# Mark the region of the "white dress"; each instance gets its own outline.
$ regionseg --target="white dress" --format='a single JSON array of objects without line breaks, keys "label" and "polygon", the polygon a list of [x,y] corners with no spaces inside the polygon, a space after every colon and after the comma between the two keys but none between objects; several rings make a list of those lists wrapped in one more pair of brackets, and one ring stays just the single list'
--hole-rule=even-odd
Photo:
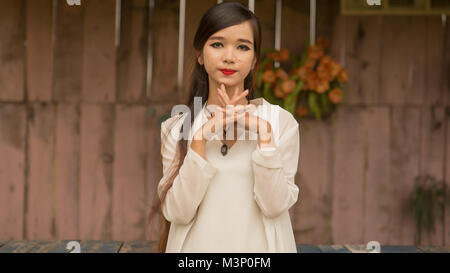
[{"label": "white dress", "polygon": [[[240,136],[246,139],[236,141],[224,157],[220,151],[222,143],[219,139],[213,139],[206,144],[206,160],[189,148],[180,170],[167,194],[162,206],[163,215],[171,223],[166,252],[212,252],[216,253],[247,252],[297,252],[296,245],[288,209],[297,201],[299,189],[294,180],[297,169],[299,150],[299,136],[298,123],[289,112],[260,98],[250,101],[258,106],[255,114],[271,123],[277,148],[273,151],[262,151],[257,144],[256,135],[246,132]],[[161,124],[162,143],[163,177],[158,185],[158,193],[160,197],[169,175],[169,166],[175,157],[176,140],[184,118],[176,115]],[[191,132],[195,132],[207,119],[204,110],[196,117]]]}]

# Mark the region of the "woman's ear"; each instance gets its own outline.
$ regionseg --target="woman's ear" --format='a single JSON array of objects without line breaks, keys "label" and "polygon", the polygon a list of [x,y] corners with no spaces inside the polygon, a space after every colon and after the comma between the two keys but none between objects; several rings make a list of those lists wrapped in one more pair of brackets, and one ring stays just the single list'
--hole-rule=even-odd
[{"label": "woman's ear", "polygon": [[203,59],[203,57],[201,53],[198,57],[198,62],[201,66],[202,65],[204,64]]}]

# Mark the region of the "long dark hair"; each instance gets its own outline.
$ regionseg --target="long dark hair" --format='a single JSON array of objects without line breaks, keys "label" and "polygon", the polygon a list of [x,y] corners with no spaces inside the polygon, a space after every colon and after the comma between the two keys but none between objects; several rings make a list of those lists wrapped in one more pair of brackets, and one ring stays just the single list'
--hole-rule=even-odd
[{"label": "long dark hair", "polygon": [[[223,2],[208,9],[201,19],[194,38],[193,45],[197,55],[193,61],[193,70],[191,74],[187,104],[190,109],[190,113],[191,125],[195,118],[194,114],[194,97],[201,97],[203,106],[208,99],[209,91],[209,82],[208,75],[203,65],[198,64],[198,54],[202,52],[204,45],[211,35],[225,28],[243,23],[248,21],[253,31],[254,50],[256,61],[255,66],[250,72],[244,80],[244,90],[249,89],[248,100],[253,99],[255,80],[255,72],[258,68],[260,64],[261,40],[261,28],[259,20],[247,7],[240,3],[236,2]],[[162,228],[159,240],[157,244],[157,252],[164,253],[166,248],[170,224],[164,217],[161,210],[161,203],[163,202],[167,192],[173,184],[174,179],[178,174],[187,152],[187,139],[181,138],[177,145],[177,153],[170,167],[170,176],[159,198],[155,198],[156,203],[152,208],[150,215],[150,220],[155,213],[161,214]]]}]

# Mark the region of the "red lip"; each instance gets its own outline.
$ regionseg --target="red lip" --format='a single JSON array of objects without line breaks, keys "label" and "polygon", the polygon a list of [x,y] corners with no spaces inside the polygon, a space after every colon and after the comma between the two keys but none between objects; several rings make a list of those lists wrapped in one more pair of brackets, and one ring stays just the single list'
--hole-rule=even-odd
[{"label": "red lip", "polygon": [[237,71],[235,70],[223,69],[219,70],[224,74],[227,75],[231,75]]}]

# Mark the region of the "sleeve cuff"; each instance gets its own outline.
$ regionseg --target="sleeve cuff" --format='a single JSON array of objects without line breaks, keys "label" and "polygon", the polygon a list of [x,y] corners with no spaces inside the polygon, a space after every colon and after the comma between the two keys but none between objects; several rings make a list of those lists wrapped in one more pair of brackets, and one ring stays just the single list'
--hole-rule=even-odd
[{"label": "sleeve cuff", "polygon": [[279,155],[279,149],[277,148],[268,150],[262,149],[257,145],[256,149],[254,150],[252,154],[252,158],[255,163],[264,167],[271,168],[281,168],[282,166],[281,161]]},{"label": "sleeve cuff", "polygon": [[191,159],[198,165],[200,169],[199,171],[204,172],[208,177],[212,177],[216,174],[217,170],[213,165],[198,154],[189,147],[188,149],[187,156]]}]

